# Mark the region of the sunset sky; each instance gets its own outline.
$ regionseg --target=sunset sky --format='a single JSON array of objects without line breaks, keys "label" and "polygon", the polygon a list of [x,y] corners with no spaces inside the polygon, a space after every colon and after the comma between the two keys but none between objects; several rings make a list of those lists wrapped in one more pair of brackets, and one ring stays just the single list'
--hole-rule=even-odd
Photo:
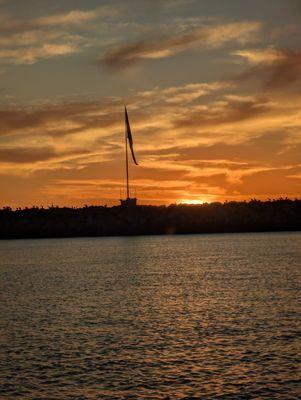
[{"label": "sunset sky", "polygon": [[124,104],[127,104],[139,166],[130,165],[130,175],[140,204],[160,204],[288,197],[301,197],[301,0],[36,0],[0,0],[0,206],[64,205],[77,206],[88,204],[117,204],[124,184]]}]

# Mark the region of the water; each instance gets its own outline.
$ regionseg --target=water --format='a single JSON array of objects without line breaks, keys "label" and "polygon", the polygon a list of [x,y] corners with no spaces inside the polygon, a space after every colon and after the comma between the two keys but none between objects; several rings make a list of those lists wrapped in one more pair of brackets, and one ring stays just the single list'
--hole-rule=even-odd
[{"label": "water", "polygon": [[0,309],[1,321],[0,378],[0,399],[181,399],[295,399],[300,398],[300,313],[301,233],[272,233],[266,234],[242,234],[65,239],[4,241],[0,242]]}]

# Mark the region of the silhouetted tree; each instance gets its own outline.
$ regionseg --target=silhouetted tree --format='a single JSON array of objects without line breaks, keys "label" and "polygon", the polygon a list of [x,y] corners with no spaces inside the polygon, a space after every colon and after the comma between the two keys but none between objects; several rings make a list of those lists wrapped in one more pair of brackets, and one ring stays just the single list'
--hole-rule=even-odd
[{"label": "silhouetted tree", "polygon": [[82,208],[73,208],[53,206],[46,209],[42,207],[36,207],[12,210],[8,205],[0,210],[0,238],[4,239],[13,238],[32,238],[55,237],[123,235],[158,234],[232,232],[301,230],[301,200],[280,199],[276,200],[261,201],[254,199],[248,202],[244,201],[240,202],[229,201],[224,203],[214,202],[201,205],[140,206],[131,208],[99,206],[90,206],[86,205]]}]

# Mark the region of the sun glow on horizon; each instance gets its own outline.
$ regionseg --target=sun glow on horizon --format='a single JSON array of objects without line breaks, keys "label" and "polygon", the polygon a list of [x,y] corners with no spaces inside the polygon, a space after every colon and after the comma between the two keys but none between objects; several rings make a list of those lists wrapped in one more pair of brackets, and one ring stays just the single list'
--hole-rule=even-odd
[{"label": "sun glow on horizon", "polygon": [[179,204],[196,205],[200,205],[206,203],[207,201],[203,199],[181,199],[179,202]]},{"label": "sun glow on horizon", "polygon": [[[0,146],[0,208],[8,206],[12,208],[38,206],[83,207],[87,205],[119,206],[119,198],[136,197],[138,204],[155,206],[186,205],[201,209],[216,203],[248,201],[254,199],[301,198],[301,48],[295,39],[301,35],[300,10],[291,4],[299,1],[276,1],[277,6],[263,13],[260,0],[239,2],[218,0],[212,1],[160,1],[140,0],[125,8],[125,0],[103,1],[40,1],[44,6],[36,7],[37,1],[0,0],[1,41],[0,54],[1,103]],[[127,193],[127,174],[132,192]],[[283,17],[283,26],[279,26],[279,14]],[[128,122],[126,126],[125,103]]]}]

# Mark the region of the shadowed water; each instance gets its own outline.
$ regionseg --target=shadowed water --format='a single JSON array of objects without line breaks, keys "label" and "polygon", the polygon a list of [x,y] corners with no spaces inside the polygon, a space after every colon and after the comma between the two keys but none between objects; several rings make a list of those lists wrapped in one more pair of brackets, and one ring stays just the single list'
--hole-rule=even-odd
[{"label": "shadowed water", "polygon": [[0,399],[179,399],[298,399],[300,394],[300,299],[301,233],[258,234],[240,234],[66,239],[10,241],[0,242],[0,301],[1,328],[0,369]]}]

